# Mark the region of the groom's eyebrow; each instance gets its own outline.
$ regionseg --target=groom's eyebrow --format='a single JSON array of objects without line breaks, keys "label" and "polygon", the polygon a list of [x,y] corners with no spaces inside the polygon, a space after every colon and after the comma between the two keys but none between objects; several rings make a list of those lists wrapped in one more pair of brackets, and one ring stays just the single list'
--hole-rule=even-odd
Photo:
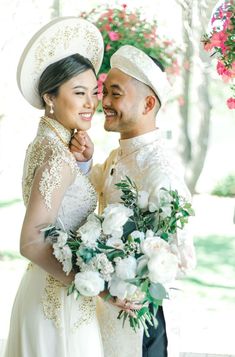
[{"label": "groom's eyebrow", "polygon": [[112,84],[111,87],[111,88],[121,90],[123,89],[119,86],[121,85],[116,84]]}]

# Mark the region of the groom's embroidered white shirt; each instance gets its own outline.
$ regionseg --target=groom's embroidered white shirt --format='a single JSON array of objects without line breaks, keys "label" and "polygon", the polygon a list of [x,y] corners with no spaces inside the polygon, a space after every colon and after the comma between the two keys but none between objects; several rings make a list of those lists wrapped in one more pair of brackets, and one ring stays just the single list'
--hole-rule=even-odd
[{"label": "groom's embroidered white shirt", "polygon": [[[120,147],[112,152],[103,165],[95,165],[90,174],[90,178],[99,195],[100,211],[101,213],[107,204],[120,202],[120,191],[116,189],[115,184],[127,176],[131,178],[136,183],[139,190],[145,190],[150,192],[150,199],[154,200],[154,195],[157,188],[164,187],[175,189],[189,201],[190,195],[183,178],[182,171],[173,153],[169,152],[161,136],[161,131],[157,129],[147,133],[130,139],[120,140]],[[179,271],[179,276],[185,273],[195,266],[195,257],[193,243],[191,237],[185,230],[179,230],[176,239],[176,243],[180,252]],[[175,323],[178,318],[174,318],[175,310],[175,299],[164,302],[163,308],[166,322],[168,341],[168,357],[173,357],[178,356],[177,348],[178,332],[179,329]],[[132,353],[129,357],[142,355],[137,348],[136,355],[132,347]],[[121,336],[116,338],[116,348],[121,345]],[[115,341],[113,341],[113,355],[111,351],[109,356],[116,356],[115,351]],[[118,357],[128,357],[128,352],[122,355],[119,351]],[[109,320],[109,329],[114,326]],[[110,339],[110,334],[107,330],[107,339]],[[117,317],[117,310],[112,318]],[[116,336],[120,335],[116,330]],[[115,327],[117,328],[115,320]]]}]

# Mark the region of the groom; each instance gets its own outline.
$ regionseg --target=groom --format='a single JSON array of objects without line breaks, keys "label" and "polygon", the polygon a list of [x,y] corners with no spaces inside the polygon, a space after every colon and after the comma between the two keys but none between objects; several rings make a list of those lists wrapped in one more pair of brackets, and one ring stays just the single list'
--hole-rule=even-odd
[{"label": "groom", "polygon": [[[120,193],[115,187],[115,183],[128,176],[135,181],[140,190],[147,190],[154,193],[150,197],[154,203],[155,188],[165,186],[178,190],[180,194],[189,199],[189,193],[184,183],[182,175],[179,171],[179,165],[175,164],[172,156],[168,153],[162,138],[160,130],[156,128],[156,117],[159,110],[166,100],[169,89],[169,85],[162,65],[135,47],[126,45],[115,52],[111,58],[111,69],[104,84],[103,97],[102,103],[105,116],[105,122],[104,127],[106,131],[120,132],[119,148],[111,152],[104,164],[94,166],[90,172],[90,178],[99,195],[99,203],[100,213],[108,203],[115,203],[120,201]],[[157,315],[158,325],[157,329],[149,327],[150,337],[143,336],[142,356],[147,357],[174,357],[178,355],[176,344],[172,345],[171,331],[176,329],[171,327],[173,319],[172,313],[169,309],[170,302],[168,306],[158,309]],[[185,272],[194,265],[194,251],[192,241],[182,231],[174,240],[179,249],[179,275]],[[93,146],[87,134],[82,132],[76,134],[71,143],[71,149],[79,161],[86,161],[91,159],[93,152]]]}]

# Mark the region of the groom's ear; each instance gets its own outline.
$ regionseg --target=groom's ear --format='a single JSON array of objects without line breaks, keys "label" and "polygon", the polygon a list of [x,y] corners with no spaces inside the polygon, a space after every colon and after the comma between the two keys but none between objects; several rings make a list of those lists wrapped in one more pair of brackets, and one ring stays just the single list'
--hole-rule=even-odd
[{"label": "groom's ear", "polygon": [[145,115],[149,113],[151,111],[158,105],[157,100],[157,98],[153,95],[148,95],[145,99],[144,109],[143,114]]}]

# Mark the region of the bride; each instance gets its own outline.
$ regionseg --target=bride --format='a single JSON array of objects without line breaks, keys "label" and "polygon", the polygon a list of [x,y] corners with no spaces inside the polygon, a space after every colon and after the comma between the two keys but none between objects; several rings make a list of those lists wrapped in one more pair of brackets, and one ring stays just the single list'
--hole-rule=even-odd
[{"label": "bride", "polygon": [[9,335],[4,357],[95,357],[103,356],[102,345],[95,310],[95,302],[94,298],[80,297],[76,301],[73,296],[67,296],[67,286],[73,279],[73,274],[65,275],[60,264],[53,255],[51,246],[45,242],[40,232],[40,228],[51,223],[65,230],[75,230],[96,207],[96,195],[86,176],[80,171],[69,149],[69,143],[74,129],[85,131],[90,128],[92,117],[98,104],[96,75],[102,62],[103,50],[103,40],[97,28],[86,20],[69,17],[56,19],[45,26],[35,34],[23,52],[18,67],[18,86],[25,99],[36,108],[45,109],[45,113],[40,121],[36,137],[27,150],[24,167],[23,182],[23,194],[26,210],[21,234],[20,245],[21,254],[31,261],[24,275],[16,296],[12,312]]}]

